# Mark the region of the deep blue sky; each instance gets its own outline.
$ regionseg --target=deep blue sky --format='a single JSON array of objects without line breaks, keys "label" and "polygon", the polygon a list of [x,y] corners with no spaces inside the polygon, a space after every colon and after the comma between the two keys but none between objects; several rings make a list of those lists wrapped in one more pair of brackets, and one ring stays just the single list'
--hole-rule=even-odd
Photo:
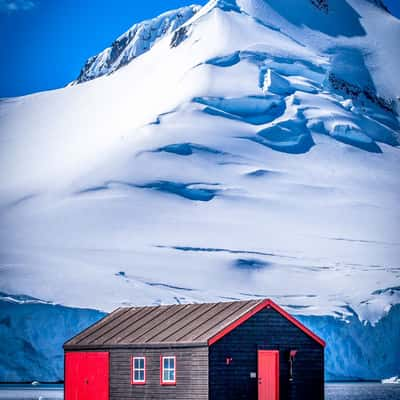
[{"label": "deep blue sky", "polygon": [[392,13],[399,18],[400,18],[400,0],[384,0],[384,2]]},{"label": "deep blue sky", "polygon": [[[0,97],[15,96],[63,86],[77,77],[81,68],[88,57],[96,54],[110,45],[112,41],[137,22],[156,16],[165,11],[191,4],[205,4],[206,0],[80,0],[0,0]],[[8,10],[15,5],[16,10]]]},{"label": "deep blue sky", "polygon": [[[205,4],[206,0],[59,0],[0,0],[0,52],[1,56],[0,97],[16,96],[43,90],[61,87],[76,78],[86,59],[110,45],[112,41],[136,22],[156,16],[165,11],[192,3]],[[385,0],[393,12],[400,16],[400,0]]]}]

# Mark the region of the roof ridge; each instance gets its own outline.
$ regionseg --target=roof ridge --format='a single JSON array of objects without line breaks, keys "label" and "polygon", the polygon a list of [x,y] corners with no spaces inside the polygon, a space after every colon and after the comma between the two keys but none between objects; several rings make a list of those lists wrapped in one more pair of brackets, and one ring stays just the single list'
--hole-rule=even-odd
[{"label": "roof ridge", "polygon": [[103,348],[115,346],[150,346],[155,345],[164,346],[183,345],[187,346],[200,344],[206,346],[211,346],[237,327],[259,312],[266,308],[271,308],[293,324],[305,334],[324,347],[326,343],[294,317],[270,299],[266,298],[234,301],[191,303],[166,305],[121,307],[65,343],[65,348],[81,348],[87,346],[94,348],[98,346]]}]

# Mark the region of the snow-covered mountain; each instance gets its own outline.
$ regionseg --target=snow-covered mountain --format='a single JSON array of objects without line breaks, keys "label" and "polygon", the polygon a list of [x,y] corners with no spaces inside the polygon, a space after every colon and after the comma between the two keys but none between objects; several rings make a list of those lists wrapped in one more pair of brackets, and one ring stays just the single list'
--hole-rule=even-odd
[{"label": "snow-covered mountain", "polygon": [[164,13],[154,19],[148,20],[135,24],[126,32],[115,40],[112,45],[97,55],[89,58],[82,69],[77,79],[72,84],[81,83],[111,73],[127,64],[132,60],[146,52],[152,48],[156,41],[174,31],[191,18],[201,7],[197,5],[192,5]]},{"label": "snow-covered mountain", "polygon": [[[69,307],[92,308],[107,311],[124,304],[151,304],[263,297],[270,297],[308,323],[328,341],[327,376],[338,378],[377,378],[398,375],[400,346],[398,331],[400,292],[399,192],[400,82],[398,78],[400,22],[370,0],[211,0],[206,6],[168,13],[139,27],[156,26],[145,53],[139,29],[133,28],[86,66],[78,81],[88,81],[61,89],[18,98],[3,99],[0,103],[1,133],[0,157],[1,273],[0,289],[4,294],[0,329],[3,341],[16,354],[26,354],[28,342],[32,361],[38,363],[40,327],[27,323],[13,307],[33,307],[19,296],[41,299],[41,308],[51,321],[53,302],[82,322],[94,320],[94,313],[83,309],[78,318]],[[36,364],[28,371],[0,360],[0,380],[31,377]],[[60,329],[59,343],[72,332]],[[61,376],[57,366],[49,376]]]}]

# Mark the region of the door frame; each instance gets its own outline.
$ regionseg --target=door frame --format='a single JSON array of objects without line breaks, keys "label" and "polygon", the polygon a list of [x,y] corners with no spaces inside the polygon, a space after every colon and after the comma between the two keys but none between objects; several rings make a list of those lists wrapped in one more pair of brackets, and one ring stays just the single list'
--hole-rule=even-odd
[{"label": "door frame", "polygon": [[273,400],[279,400],[280,396],[280,369],[279,354],[279,350],[260,350],[260,348],[257,352],[257,382],[258,400],[265,400],[260,397],[260,392],[259,388],[261,384],[260,379],[260,361],[262,357],[263,354],[273,355],[275,359],[275,366],[274,364],[275,372],[275,380],[276,378],[275,384],[276,390],[275,395],[275,399]]}]

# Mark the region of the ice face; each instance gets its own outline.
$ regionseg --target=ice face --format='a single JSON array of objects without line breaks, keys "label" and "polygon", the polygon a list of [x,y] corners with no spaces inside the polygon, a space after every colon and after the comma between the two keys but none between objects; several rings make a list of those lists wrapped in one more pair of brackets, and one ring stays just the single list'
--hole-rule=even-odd
[{"label": "ice face", "polygon": [[101,318],[105,314],[94,310],[84,309],[75,309],[47,303],[26,296],[22,299],[17,296],[10,296],[2,293],[0,303],[0,349],[2,356],[0,363],[0,382],[31,382],[35,381],[46,382],[55,382],[63,380],[64,359],[62,346],[65,341]]}]

